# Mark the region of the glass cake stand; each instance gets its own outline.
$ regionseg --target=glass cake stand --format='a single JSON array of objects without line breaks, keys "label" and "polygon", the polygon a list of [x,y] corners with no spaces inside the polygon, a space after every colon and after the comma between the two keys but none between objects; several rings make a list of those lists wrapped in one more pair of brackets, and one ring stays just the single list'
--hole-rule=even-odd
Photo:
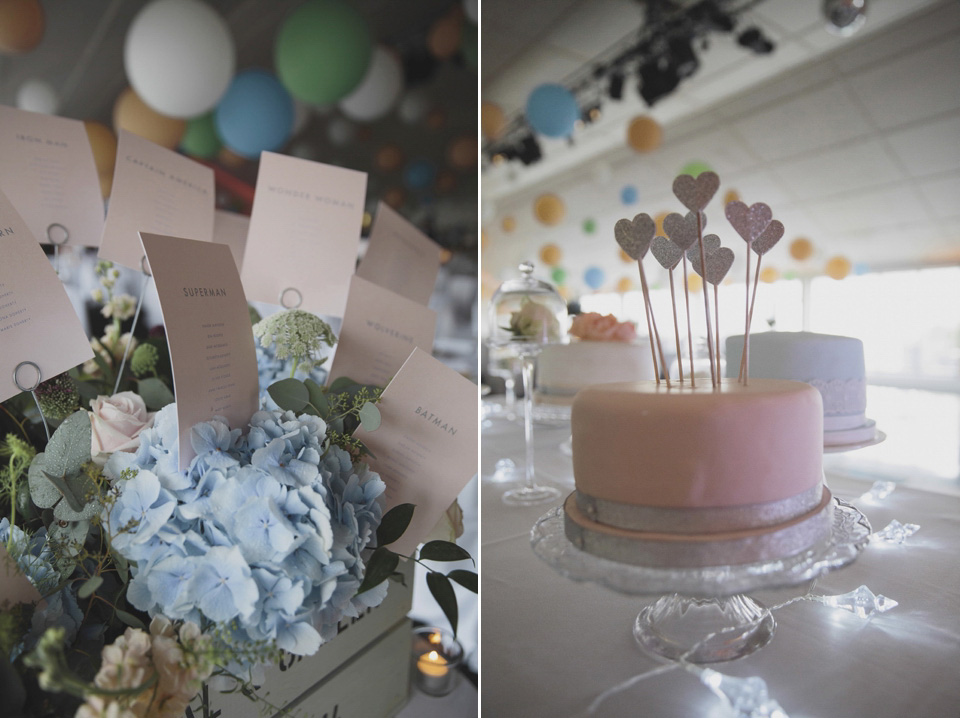
[{"label": "glass cake stand", "polygon": [[776,625],[770,610],[745,594],[752,591],[785,587],[802,583],[852,563],[867,543],[872,529],[864,514],[852,505],[834,497],[831,535],[817,545],[797,555],[774,561],[736,565],[698,568],[653,568],[620,563],[580,551],[565,535],[563,506],[553,509],[538,520],[531,530],[531,544],[535,554],[565,578],[579,582],[592,582],[627,595],[659,595],[657,601],[641,610],[634,623],[633,636],[645,651],[673,660],[683,659],[692,663],[709,663],[736,659],[750,654],[766,645],[772,637]]},{"label": "glass cake stand", "polygon": [[847,444],[825,445],[823,450],[825,454],[830,453],[841,453],[869,447],[882,443],[887,437],[886,433],[878,429],[872,439]]}]

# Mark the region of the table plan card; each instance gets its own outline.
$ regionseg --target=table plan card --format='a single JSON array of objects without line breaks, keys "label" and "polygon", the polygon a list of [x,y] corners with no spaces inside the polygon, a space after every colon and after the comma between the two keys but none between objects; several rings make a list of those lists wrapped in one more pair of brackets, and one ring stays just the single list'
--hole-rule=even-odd
[{"label": "table plan card", "polygon": [[141,232],[142,246],[148,258],[156,285],[170,351],[177,405],[180,469],[186,469],[194,454],[190,441],[190,430],[196,423],[220,416],[226,418],[232,428],[244,428],[259,405],[256,353],[247,304],[233,257],[226,245]]},{"label": "table plan card", "polygon": [[84,123],[77,120],[31,112],[0,105],[0,187],[21,216],[37,241],[68,246],[98,246],[103,232],[104,208],[97,171]]},{"label": "table plan card", "polygon": [[[0,401],[4,401],[20,393],[14,375],[20,362],[32,362],[38,367],[43,380],[50,379],[92,358],[93,353],[82,325],[59,279],[41,247],[6,196],[0,191]],[[29,389],[37,379],[37,368],[24,365],[18,375],[22,386]]]},{"label": "table plan card", "polygon": [[401,215],[381,201],[369,235],[369,246],[357,271],[358,276],[424,305],[428,304],[435,285],[440,265],[440,247]]},{"label": "table plan card", "polygon": [[157,145],[132,133],[120,130],[113,187],[98,257],[140,271],[143,251],[137,232],[143,232],[208,241],[213,239],[215,196],[213,170],[177,153]]},{"label": "table plan card", "polygon": [[437,315],[433,310],[365,280],[355,275],[350,284],[349,294],[335,354],[329,373],[328,383],[344,375],[360,383],[386,386],[405,362],[413,349],[418,347],[429,354],[432,350]]},{"label": "table plan card", "polygon": [[373,432],[357,429],[354,435],[364,443],[376,458],[368,457],[370,467],[379,473],[386,485],[386,511],[403,502],[417,505],[411,523],[401,538],[390,547],[393,551],[408,555],[427,537],[442,515],[477,471],[478,451],[478,387],[422,350],[415,349],[383,393],[379,408],[383,423]]},{"label": "table plan card", "polygon": [[242,266],[250,218],[242,214],[221,210],[215,210],[213,242],[229,246],[239,272]]},{"label": "table plan card", "polygon": [[249,299],[292,307],[297,306],[312,313],[342,317],[350,281],[355,269],[365,201],[366,173],[264,151],[261,155],[242,273],[243,284]]},{"label": "table plan card", "polygon": [[9,554],[4,543],[0,543],[0,610],[6,611],[14,605],[23,603],[39,605],[43,599],[39,592],[21,571],[16,562]]}]

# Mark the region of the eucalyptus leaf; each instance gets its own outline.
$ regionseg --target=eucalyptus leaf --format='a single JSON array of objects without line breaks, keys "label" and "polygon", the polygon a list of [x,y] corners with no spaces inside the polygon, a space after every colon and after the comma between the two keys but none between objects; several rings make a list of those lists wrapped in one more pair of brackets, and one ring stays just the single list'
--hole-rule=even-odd
[{"label": "eucalyptus leaf", "polygon": [[419,556],[420,560],[445,561],[473,560],[469,553],[455,543],[439,540],[435,540],[424,544],[420,551]]},{"label": "eucalyptus leaf", "polygon": [[300,412],[305,408],[310,398],[310,392],[303,382],[292,378],[287,378],[274,383],[268,387],[268,392],[272,398],[281,409]]},{"label": "eucalyptus leaf", "polygon": [[91,457],[91,424],[88,412],[81,409],[67,417],[53,434],[45,449],[45,469],[48,473],[60,476],[71,476],[80,472],[83,466]]},{"label": "eucalyptus leaf", "polygon": [[362,593],[378,585],[389,578],[396,569],[399,563],[399,556],[383,547],[379,547],[375,550],[366,563],[366,570],[364,578],[356,594]]},{"label": "eucalyptus leaf", "polygon": [[358,389],[360,385],[356,381],[345,376],[341,376],[334,380],[329,387],[329,393],[338,394]]},{"label": "eucalyptus leaf", "polygon": [[474,593],[478,593],[478,574],[472,571],[457,569],[448,573],[447,577],[463,587]]},{"label": "eucalyptus leaf", "polygon": [[46,454],[42,452],[35,456],[28,471],[28,483],[32,501],[38,507],[44,509],[51,508],[62,499],[62,495],[50,481],[45,477]]},{"label": "eucalyptus leaf", "polygon": [[361,425],[365,431],[375,431],[381,425],[381,415],[379,410],[376,405],[368,401],[363,404],[358,413]]},{"label": "eucalyptus leaf", "polygon": [[136,616],[126,611],[119,609],[115,610],[116,617],[126,625],[146,631],[147,629],[144,623]]},{"label": "eucalyptus leaf", "polygon": [[327,416],[330,410],[328,401],[324,392],[323,388],[312,379],[308,378],[303,383],[308,391],[309,401],[316,409],[321,417]]},{"label": "eucalyptus leaf", "polygon": [[83,583],[78,590],[77,593],[78,598],[84,599],[90,597],[103,583],[103,577],[98,575],[92,577]]},{"label": "eucalyptus leaf", "polygon": [[458,621],[458,607],[455,592],[451,583],[447,577],[440,573],[430,571],[426,576],[426,582],[431,593],[450,623],[454,633],[456,636]]},{"label": "eucalyptus leaf", "polygon": [[396,506],[389,510],[383,517],[377,531],[377,546],[386,546],[398,540],[407,528],[413,516],[415,508],[415,504],[405,503]]},{"label": "eucalyptus leaf", "polygon": [[146,406],[151,410],[158,410],[174,402],[176,398],[167,385],[160,379],[156,377],[151,377],[138,381],[138,392],[143,399]]}]

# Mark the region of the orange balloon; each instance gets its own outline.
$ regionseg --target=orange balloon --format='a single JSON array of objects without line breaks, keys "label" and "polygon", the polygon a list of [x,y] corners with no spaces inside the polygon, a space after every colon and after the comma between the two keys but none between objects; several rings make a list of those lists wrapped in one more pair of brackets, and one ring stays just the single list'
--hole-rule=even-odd
[{"label": "orange balloon", "polygon": [[393,187],[386,190],[383,197],[384,202],[389,206],[395,210],[399,210],[405,202],[406,194],[402,188],[397,187]]},{"label": "orange balloon", "polygon": [[549,266],[556,266],[562,259],[562,250],[554,244],[547,244],[542,247],[540,251],[540,258],[543,263]]},{"label": "orange balloon", "polygon": [[627,145],[636,151],[643,153],[655,150],[659,147],[662,141],[662,129],[656,121],[646,115],[640,115],[631,120],[627,128]]},{"label": "orange balloon", "polygon": [[380,148],[377,153],[375,159],[376,164],[379,169],[389,172],[397,170],[403,165],[405,157],[403,152],[397,145],[391,144],[387,144]]},{"label": "orange balloon", "polygon": [[773,283],[779,278],[780,274],[778,270],[772,267],[764,267],[760,273],[760,280],[766,283]]},{"label": "orange balloon", "polygon": [[853,267],[851,263],[846,257],[838,256],[828,260],[825,267],[825,273],[830,277],[836,280],[841,280],[848,276]]},{"label": "orange balloon", "polygon": [[534,214],[537,220],[543,224],[549,226],[554,226],[558,224],[563,220],[565,213],[565,206],[563,200],[555,194],[544,194],[536,199],[534,205]]},{"label": "orange balloon", "polygon": [[220,164],[229,169],[238,169],[242,167],[247,163],[247,159],[235,153],[225,146],[223,146],[218,153],[217,159]]},{"label": "orange balloon", "polygon": [[84,124],[88,137],[100,180],[102,198],[109,197],[115,167],[117,144],[117,139],[114,132],[101,123],[93,121],[85,121]]},{"label": "orange balloon", "polygon": [[669,212],[662,212],[657,214],[655,218],[656,229],[656,233],[661,236],[665,236],[665,232],[663,227],[663,223],[666,217],[668,216]]},{"label": "orange balloon", "polygon": [[447,148],[447,161],[454,169],[468,169],[476,166],[478,161],[479,148],[476,136],[465,135],[454,139]]},{"label": "orange balloon", "polygon": [[698,274],[692,272],[688,274],[687,283],[689,293],[696,293],[701,291],[703,286],[701,278]]},{"label": "orange balloon", "polygon": [[800,261],[806,260],[813,255],[813,244],[809,239],[803,238],[797,238],[790,244],[789,251],[792,257]]},{"label": "orange balloon", "polygon": [[437,174],[437,178],[435,182],[435,188],[438,193],[445,194],[451,192],[456,186],[457,182],[456,175],[448,170],[442,170]]},{"label": "orange balloon", "polygon": [[620,259],[625,263],[631,263],[636,261],[631,257],[621,248],[619,252]]},{"label": "orange balloon", "polygon": [[17,54],[29,52],[38,46],[43,37],[45,29],[45,15],[39,0],[1,0],[0,5],[0,53],[7,54]]},{"label": "orange balloon", "polygon": [[634,284],[632,280],[628,278],[624,277],[618,281],[617,286],[617,291],[621,293],[625,293],[633,290]]},{"label": "orange balloon", "polygon": [[497,139],[505,128],[506,122],[505,114],[500,106],[491,102],[485,101],[481,103],[481,115],[480,119],[481,131],[486,138],[491,139]]},{"label": "orange balloon", "polygon": [[461,4],[456,4],[453,10],[435,21],[428,32],[427,41],[427,48],[434,57],[440,60],[451,59],[460,49],[463,30],[464,18]]},{"label": "orange balloon", "polygon": [[442,128],[446,122],[446,114],[444,110],[440,108],[433,108],[427,113],[425,122],[429,129],[437,130]]},{"label": "orange balloon", "polygon": [[161,115],[150,108],[137,96],[133,89],[128,87],[118,98],[113,108],[113,122],[115,131],[126,130],[168,149],[176,149],[186,129],[186,121]]},{"label": "orange balloon", "polygon": [[506,216],[502,221],[502,229],[508,233],[513,232],[516,228],[516,222],[515,218],[511,216]]},{"label": "orange balloon", "polygon": [[726,192],[724,196],[723,202],[724,206],[732,202],[739,201],[741,200],[739,193],[735,190],[730,189]]}]

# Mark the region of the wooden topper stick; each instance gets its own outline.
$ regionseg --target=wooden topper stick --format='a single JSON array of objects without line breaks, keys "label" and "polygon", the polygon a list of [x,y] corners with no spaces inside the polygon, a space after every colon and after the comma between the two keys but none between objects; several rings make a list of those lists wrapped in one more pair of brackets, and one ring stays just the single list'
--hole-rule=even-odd
[{"label": "wooden topper stick", "polygon": [[[669,370],[665,362],[661,344],[655,320],[655,316],[653,310],[649,297],[649,291],[641,259],[637,261],[640,273],[642,291],[645,299],[645,303],[649,311],[649,315],[648,319],[652,324],[652,334],[651,339],[656,341],[656,345],[660,360],[660,365],[663,370],[666,383],[669,389],[671,386],[669,375]],[[659,371],[657,381],[659,384]]]},{"label": "wooden topper stick", "polygon": [[[706,321],[708,354],[710,359],[711,379],[712,385],[715,389],[717,385],[716,367],[714,361],[713,341],[707,285],[709,283],[704,279],[702,286]],[[697,228],[701,267],[705,269],[706,265],[705,252],[703,243],[702,226],[702,214],[697,211]]]},{"label": "wooden topper stick", "polygon": [[719,316],[719,301],[718,284],[714,284],[714,302],[715,324],[715,354],[717,363],[718,385],[720,382],[720,339]]},{"label": "wooden topper stick", "polygon": [[[747,324],[748,328],[752,325],[752,319],[755,303],[763,254],[759,254],[754,277],[754,283],[752,295],[749,306],[748,320]],[[744,351],[741,357],[741,360],[738,379],[742,381],[746,367],[746,351]]]},{"label": "wooden topper stick", "polygon": [[645,316],[648,328],[648,334],[650,341],[651,354],[656,381],[659,386],[660,378],[656,353],[654,345],[654,330],[651,323],[652,309],[650,306],[649,299],[645,286],[644,275],[642,265],[642,260],[637,260],[641,278],[642,291],[645,311]]},{"label": "wooden topper stick", "polygon": [[683,374],[683,368],[682,355],[680,345],[680,339],[677,314],[677,310],[673,276],[673,269],[668,270],[671,298],[673,316],[673,320],[675,332],[675,342],[677,354],[679,375],[679,381],[682,383],[684,379]]},{"label": "wooden topper stick", "polygon": [[685,251],[682,258],[683,276],[683,284],[686,313],[688,342],[689,359],[691,387],[695,387],[694,364],[694,356],[692,338],[692,332],[690,308],[687,271],[687,260]]},{"label": "wooden topper stick", "polygon": [[743,371],[742,374],[742,384],[746,387],[748,383],[749,363],[749,343],[750,321],[750,261],[751,249],[750,242],[747,243],[746,264],[746,276],[745,323],[744,342],[742,358]]}]

